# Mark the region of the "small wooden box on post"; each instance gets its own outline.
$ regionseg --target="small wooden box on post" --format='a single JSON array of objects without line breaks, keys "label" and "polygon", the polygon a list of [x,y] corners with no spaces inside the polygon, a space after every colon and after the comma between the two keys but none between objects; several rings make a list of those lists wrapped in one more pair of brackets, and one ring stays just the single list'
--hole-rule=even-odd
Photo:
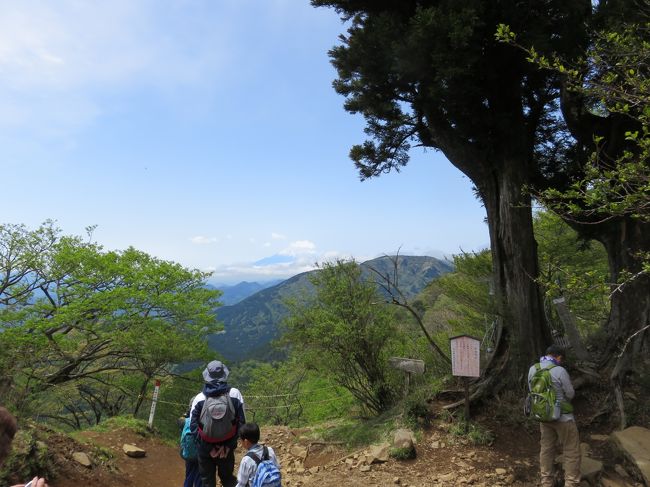
[{"label": "small wooden box on post", "polygon": [[469,395],[469,377],[480,377],[480,340],[468,335],[461,335],[450,338],[450,342],[452,366],[452,376],[463,377],[465,398],[465,419],[467,423],[470,418]]}]

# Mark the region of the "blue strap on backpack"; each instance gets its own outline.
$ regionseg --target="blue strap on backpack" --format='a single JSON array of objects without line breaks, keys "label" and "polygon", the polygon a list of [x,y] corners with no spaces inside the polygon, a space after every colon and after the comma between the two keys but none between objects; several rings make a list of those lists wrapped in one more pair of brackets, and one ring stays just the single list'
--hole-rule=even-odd
[{"label": "blue strap on backpack", "polygon": [[257,469],[251,485],[253,487],[281,487],[281,474],[276,464],[269,459],[269,454],[267,446],[263,446],[263,454],[261,459],[252,452],[248,452],[247,456],[253,459],[257,465]]}]

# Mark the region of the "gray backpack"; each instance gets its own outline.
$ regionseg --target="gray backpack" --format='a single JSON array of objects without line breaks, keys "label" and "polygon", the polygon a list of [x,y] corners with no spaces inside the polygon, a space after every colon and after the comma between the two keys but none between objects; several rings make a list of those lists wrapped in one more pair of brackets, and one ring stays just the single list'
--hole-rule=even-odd
[{"label": "gray backpack", "polygon": [[209,443],[220,443],[228,440],[232,438],[237,434],[238,426],[238,420],[233,403],[228,393],[213,397],[206,397],[200,416],[198,432],[202,440]]}]

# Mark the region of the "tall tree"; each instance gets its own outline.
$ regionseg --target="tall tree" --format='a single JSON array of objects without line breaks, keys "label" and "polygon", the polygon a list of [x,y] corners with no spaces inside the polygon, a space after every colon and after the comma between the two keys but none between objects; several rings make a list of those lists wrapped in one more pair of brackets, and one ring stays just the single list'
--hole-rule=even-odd
[{"label": "tall tree", "polygon": [[644,340],[644,335],[638,333],[650,324],[650,127],[648,65],[650,58],[650,1],[640,0],[632,2],[606,1],[597,2],[588,47],[579,58],[568,59],[556,53],[546,57],[533,46],[519,44],[516,33],[507,26],[500,27],[498,37],[505,42],[517,46],[527,53],[530,61],[541,69],[557,74],[560,88],[561,112],[566,125],[557,127],[557,136],[550,139],[545,150],[554,156],[540,184],[535,185],[536,197],[556,212],[584,238],[601,241],[607,252],[612,290],[610,314],[605,326],[609,345],[602,353],[603,362],[616,358],[629,337],[637,335],[637,342]]},{"label": "tall tree", "polygon": [[[107,382],[106,374],[126,374],[139,380],[143,391],[152,377],[170,375],[172,364],[206,357],[208,351],[205,336],[220,329],[213,312],[219,292],[205,288],[206,273],[187,269],[175,263],[160,260],[132,248],[122,251],[104,251],[100,246],[77,237],[61,236],[50,222],[33,231],[17,225],[0,225],[0,297],[0,383],[3,397],[13,397],[16,402],[29,404],[42,392],[65,385],[88,398],[97,397],[98,392]],[[128,402],[136,412],[139,405]]]},{"label": "tall tree", "polygon": [[586,45],[585,23],[593,12],[589,0],[570,2],[558,0],[545,1],[429,0],[312,0],[313,6],[333,6],[349,24],[348,32],[340,37],[341,43],[329,52],[339,77],[334,83],[335,90],[346,97],[345,107],[348,111],[363,114],[367,121],[366,132],[371,140],[352,148],[351,156],[364,179],[406,166],[412,145],[439,150],[474,183],[486,209],[489,227],[495,288],[505,325],[504,344],[498,352],[509,359],[497,363],[509,365],[510,377],[519,377],[524,373],[532,355],[539,354],[551,339],[544,322],[541,295],[537,286],[538,264],[532,223],[531,202],[525,188],[541,177],[552,156],[543,147],[556,127],[560,93],[555,74],[536,69],[528,63],[524,54],[499,43],[494,36],[499,23],[506,22],[521,36],[541,50],[560,52],[571,58]]},{"label": "tall tree", "polygon": [[396,351],[399,340],[393,319],[393,310],[382,298],[373,282],[364,280],[360,266],[355,261],[340,261],[332,264],[325,264],[311,279],[316,289],[316,296],[306,300],[290,303],[291,313],[285,322],[287,327],[285,338],[292,345],[294,354],[307,367],[318,371],[349,391],[366,410],[375,413],[382,412],[392,405],[397,396],[394,376],[387,364],[391,353]]},{"label": "tall tree", "polygon": [[[583,236],[600,241],[607,250],[612,287],[610,315],[606,327],[609,347],[603,353],[605,360],[616,359],[628,338],[650,324],[650,162],[650,84],[648,80],[648,64],[650,60],[650,2],[645,1],[633,6],[632,18],[645,19],[645,23],[621,23],[621,15],[604,19],[602,29],[594,32],[594,42],[578,66],[563,78],[562,111],[571,135],[575,139],[576,153],[585,155],[570,173],[568,184],[542,193],[541,197]],[[645,333],[646,344],[650,344],[650,333]],[[641,333],[639,343],[645,338]]]}]

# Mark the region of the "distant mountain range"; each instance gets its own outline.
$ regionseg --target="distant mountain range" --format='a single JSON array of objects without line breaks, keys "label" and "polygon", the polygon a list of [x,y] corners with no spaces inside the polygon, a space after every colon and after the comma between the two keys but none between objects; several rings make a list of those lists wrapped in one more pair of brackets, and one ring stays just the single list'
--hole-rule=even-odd
[{"label": "distant mountain range", "polygon": [[276,285],[283,280],[275,280],[263,283],[243,281],[234,285],[207,285],[211,288],[220,290],[222,293],[219,300],[224,306],[233,305],[262,290]]},{"label": "distant mountain range", "polygon": [[[314,293],[310,278],[311,273],[320,272],[316,270],[297,275],[270,287],[258,291],[235,304],[223,306],[216,310],[217,318],[225,325],[225,332],[208,337],[210,347],[221,354],[230,363],[252,358],[263,360],[269,356],[270,352],[268,345],[272,340],[279,337],[279,324],[287,315],[288,311],[284,303],[287,298],[302,296],[306,293]],[[450,262],[426,256],[399,256],[397,271],[400,289],[408,299],[416,296],[426,285],[439,276],[454,269]],[[385,256],[362,263],[365,275],[371,279],[376,279],[376,274],[370,271],[370,266],[383,275],[388,274],[392,275],[395,270],[392,257]],[[241,283],[241,291],[254,289],[258,283]],[[225,290],[221,300],[225,303]]]}]

